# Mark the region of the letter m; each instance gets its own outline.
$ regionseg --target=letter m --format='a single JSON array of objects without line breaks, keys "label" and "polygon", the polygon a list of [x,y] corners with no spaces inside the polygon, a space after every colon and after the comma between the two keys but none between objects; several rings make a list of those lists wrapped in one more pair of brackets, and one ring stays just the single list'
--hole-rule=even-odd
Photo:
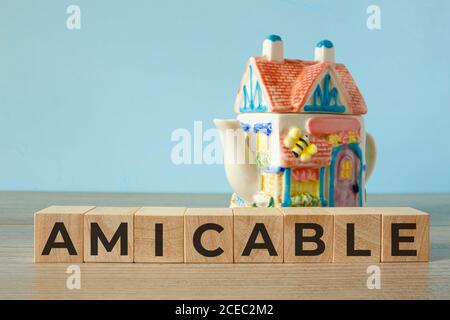
[{"label": "letter m", "polygon": [[128,255],[128,223],[121,223],[114,234],[110,241],[108,240],[103,232],[97,223],[91,223],[91,231],[90,235],[91,245],[91,255],[96,256],[98,255],[98,241],[99,239],[107,252],[111,252],[120,238],[120,255],[124,256]]}]

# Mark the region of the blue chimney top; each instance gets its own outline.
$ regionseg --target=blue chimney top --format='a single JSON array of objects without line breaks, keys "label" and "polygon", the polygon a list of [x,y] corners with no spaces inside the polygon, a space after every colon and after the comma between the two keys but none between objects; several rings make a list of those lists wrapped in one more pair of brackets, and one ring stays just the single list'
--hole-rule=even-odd
[{"label": "blue chimney top", "polygon": [[329,40],[323,40],[318,43],[317,43],[316,47],[319,48],[323,47],[328,48],[332,48],[334,47],[333,43]]},{"label": "blue chimney top", "polygon": [[273,34],[271,34],[267,36],[266,39],[274,42],[281,41],[282,41],[281,37],[277,35]]}]

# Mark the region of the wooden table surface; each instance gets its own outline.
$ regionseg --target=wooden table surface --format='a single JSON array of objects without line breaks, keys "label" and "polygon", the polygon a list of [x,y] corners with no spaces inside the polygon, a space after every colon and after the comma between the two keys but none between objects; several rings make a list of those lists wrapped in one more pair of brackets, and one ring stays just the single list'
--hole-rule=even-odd
[{"label": "wooden table surface", "polygon": [[144,206],[148,205],[201,207],[208,206],[228,206],[229,195],[183,194],[54,193],[30,192],[0,192],[0,299],[289,299],[450,299],[450,195],[368,195],[368,206],[411,206],[431,213],[431,257],[429,263],[406,263],[380,264],[382,289],[378,290],[367,290],[367,264],[276,264],[247,265],[231,264],[227,265],[147,264],[81,264],[81,290],[70,290],[66,288],[66,264],[33,264],[33,212],[52,204],[72,205]]}]

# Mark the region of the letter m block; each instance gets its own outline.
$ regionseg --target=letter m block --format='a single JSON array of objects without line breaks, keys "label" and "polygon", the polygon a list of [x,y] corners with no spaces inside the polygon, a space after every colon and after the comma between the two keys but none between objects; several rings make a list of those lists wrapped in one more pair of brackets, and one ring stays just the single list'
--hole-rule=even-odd
[{"label": "letter m block", "polygon": [[85,214],[84,219],[84,262],[133,262],[133,246],[134,240],[133,236],[134,230],[134,213],[140,208],[128,207],[98,207]]}]

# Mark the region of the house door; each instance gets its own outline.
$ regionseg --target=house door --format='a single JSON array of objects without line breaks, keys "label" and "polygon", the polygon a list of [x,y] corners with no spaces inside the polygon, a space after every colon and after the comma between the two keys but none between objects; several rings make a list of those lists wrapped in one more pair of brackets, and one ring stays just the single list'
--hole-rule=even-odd
[{"label": "house door", "polygon": [[360,164],[360,160],[352,149],[347,146],[343,146],[336,156],[334,169],[334,206],[339,207],[350,207],[359,206],[359,200],[361,189],[358,181]]}]

